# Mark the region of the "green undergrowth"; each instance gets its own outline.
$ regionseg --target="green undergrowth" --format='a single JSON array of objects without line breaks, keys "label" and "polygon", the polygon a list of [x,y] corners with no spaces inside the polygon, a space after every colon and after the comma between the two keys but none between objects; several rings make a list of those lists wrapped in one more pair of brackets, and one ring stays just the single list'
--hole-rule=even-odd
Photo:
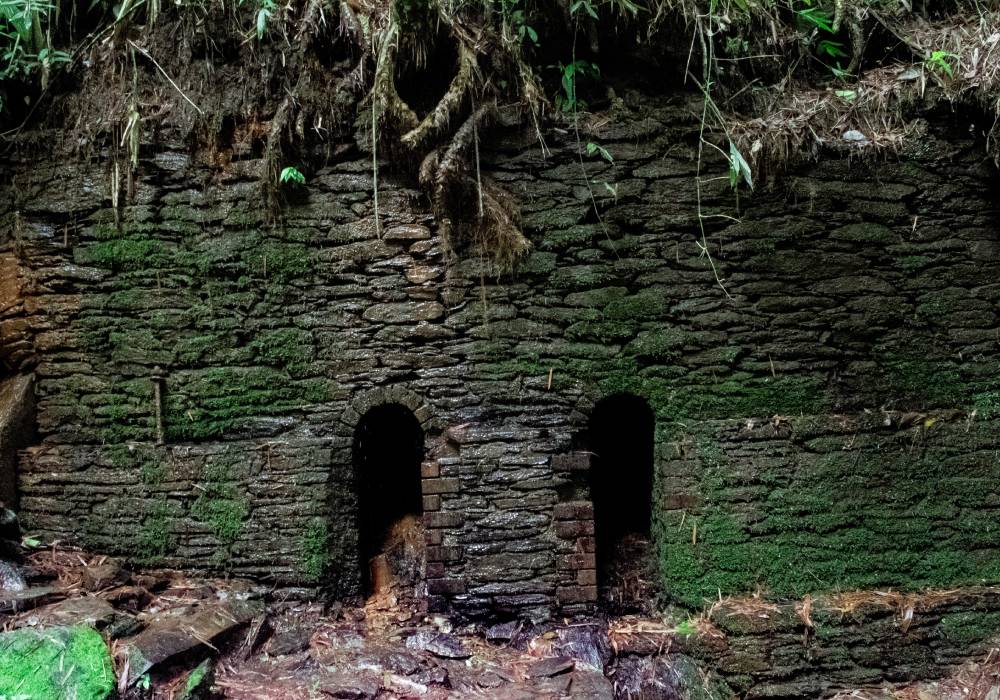
[{"label": "green undergrowth", "polygon": [[109,697],[114,687],[115,677],[107,645],[99,633],[87,626],[38,629],[27,628],[0,634],[0,698],[27,700],[55,700],[63,698],[78,700],[102,700]]}]

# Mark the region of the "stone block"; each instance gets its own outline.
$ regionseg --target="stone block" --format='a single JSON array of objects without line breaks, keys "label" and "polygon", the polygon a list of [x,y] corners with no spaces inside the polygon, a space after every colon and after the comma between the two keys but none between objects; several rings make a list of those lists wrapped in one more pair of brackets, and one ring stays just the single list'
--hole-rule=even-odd
[{"label": "stone block", "polygon": [[441,544],[443,540],[443,534],[442,530],[436,529],[430,529],[425,531],[425,543],[432,546]]},{"label": "stone block", "polygon": [[576,583],[581,586],[597,586],[597,570],[589,569],[587,570],[577,570]]},{"label": "stone block", "polygon": [[426,461],[421,464],[421,477],[425,479],[439,477],[440,475],[440,467],[437,461]]},{"label": "stone block", "polygon": [[559,557],[559,569],[576,571],[586,569],[596,569],[596,556],[592,553],[564,555]]},{"label": "stone block", "polygon": [[555,528],[557,536],[563,539],[574,539],[578,537],[589,536],[594,534],[594,524],[592,520],[573,520],[571,521],[558,521]]},{"label": "stone block", "polygon": [[463,556],[463,548],[460,546],[428,546],[426,552],[427,562],[451,562],[460,561]]},{"label": "stone block", "polygon": [[428,562],[426,566],[426,576],[429,578],[439,578],[444,576],[445,572],[445,566],[443,562]]}]

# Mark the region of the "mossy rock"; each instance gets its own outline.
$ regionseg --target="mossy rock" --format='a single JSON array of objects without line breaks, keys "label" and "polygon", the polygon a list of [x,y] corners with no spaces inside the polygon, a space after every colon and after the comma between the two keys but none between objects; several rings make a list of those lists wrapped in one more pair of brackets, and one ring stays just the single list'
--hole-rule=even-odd
[{"label": "mossy rock", "polygon": [[114,687],[115,678],[108,648],[101,635],[89,627],[78,626],[41,629],[22,629],[0,635],[0,697],[28,700],[56,700],[60,698],[74,698],[78,700],[100,700],[109,697]]}]

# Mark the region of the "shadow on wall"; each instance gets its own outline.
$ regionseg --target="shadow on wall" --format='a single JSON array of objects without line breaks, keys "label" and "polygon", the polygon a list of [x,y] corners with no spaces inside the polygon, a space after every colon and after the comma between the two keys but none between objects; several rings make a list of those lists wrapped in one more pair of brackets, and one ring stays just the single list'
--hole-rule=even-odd
[{"label": "shadow on wall", "polygon": [[18,375],[0,380],[0,506],[6,505],[16,510],[17,504],[17,479],[16,468],[18,451],[30,445],[34,439],[34,380],[32,375]]},{"label": "shadow on wall", "polygon": [[367,597],[398,585],[402,587],[416,585],[423,576],[424,537],[422,523],[421,464],[424,452],[424,433],[413,412],[400,404],[390,403],[373,408],[363,415],[355,430],[353,445],[353,462],[359,498],[358,518],[362,585]]}]

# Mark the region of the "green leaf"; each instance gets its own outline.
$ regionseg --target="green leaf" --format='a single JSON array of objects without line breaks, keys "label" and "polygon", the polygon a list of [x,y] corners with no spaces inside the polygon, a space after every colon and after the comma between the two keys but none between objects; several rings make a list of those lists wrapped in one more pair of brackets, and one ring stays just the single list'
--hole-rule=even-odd
[{"label": "green leaf", "polygon": [[306,180],[305,176],[295,166],[287,166],[281,172],[279,178],[280,183],[286,183],[291,182],[297,184],[305,184]]},{"label": "green leaf", "polygon": [[267,27],[267,23],[272,14],[270,10],[263,6],[257,13],[256,24],[257,40],[261,40],[266,32]]},{"label": "green leaf", "polygon": [[733,142],[730,142],[729,156],[730,164],[730,172],[729,177],[731,186],[735,189],[741,177],[751,190],[754,188],[751,170],[749,165]]},{"label": "green leaf", "polygon": [[589,157],[597,154],[603,159],[610,163],[614,163],[613,157],[605,148],[598,144],[593,142],[588,142],[586,145],[586,152]]}]

